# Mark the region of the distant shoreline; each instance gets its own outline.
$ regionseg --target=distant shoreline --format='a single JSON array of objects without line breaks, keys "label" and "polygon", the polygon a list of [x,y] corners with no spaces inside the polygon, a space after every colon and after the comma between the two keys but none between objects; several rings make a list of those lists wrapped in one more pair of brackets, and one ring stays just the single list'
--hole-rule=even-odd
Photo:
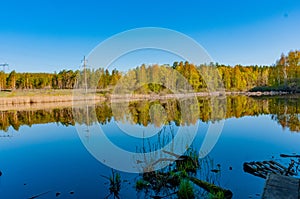
[{"label": "distant shoreline", "polygon": [[92,93],[87,96],[79,96],[72,93],[72,90],[65,91],[55,91],[51,92],[31,91],[27,92],[21,91],[22,92],[15,91],[10,95],[0,95],[0,110],[6,106],[13,106],[20,105],[18,106],[27,105],[25,106],[36,104],[56,103],[57,104],[66,103],[70,103],[84,101],[108,101],[106,100],[115,101],[142,100],[160,100],[176,98],[204,97],[208,97],[213,96],[213,97],[220,96],[236,95],[255,96],[269,96],[284,95],[291,94],[288,92],[275,91],[267,92],[219,92],[200,92],[194,93],[172,94],[162,94],[164,95],[156,94],[136,94],[128,95],[102,94]]}]

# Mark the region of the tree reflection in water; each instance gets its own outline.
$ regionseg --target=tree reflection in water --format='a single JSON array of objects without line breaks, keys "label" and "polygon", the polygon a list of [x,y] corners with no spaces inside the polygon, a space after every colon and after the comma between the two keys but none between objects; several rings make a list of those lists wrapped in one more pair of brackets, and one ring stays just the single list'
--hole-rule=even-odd
[{"label": "tree reflection in water", "polygon": [[[74,114],[76,114],[76,122],[84,124],[92,124],[96,122],[103,124],[109,123],[114,116],[114,121],[121,121],[125,118],[129,116],[132,123],[147,126],[153,123],[156,126],[162,126],[174,121],[177,126],[181,125],[181,119],[182,115],[178,101],[174,99],[169,100],[139,101],[133,101],[127,104],[129,107],[127,112],[123,112],[121,108],[116,111],[112,112],[111,106],[110,102],[101,102],[96,104],[95,108],[91,107],[88,111],[78,109],[74,112],[71,107],[51,109],[31,110],[22,110],[0,111],[0,130],[7,132],[10,126],[17,130],[23,125],[30,126],[34,124],[57,123],[64,125],[75,125]],[[226,111],[224,116],[224,108],[221,102],[218,107],[215,107],[213,117],[212,114],[211,99],[207,97],[198,98],[199,111],[198,118],[191,118],[187,122],[193,124],[199,119],[204,122],[214,121],[233,117],[238,118],[245,116],[254,116],[266,114],[270,114],[272,119],[278,122],[283,128],[287,128],[294,132],[300,132],[300,97],[296,96],[266,97],[255,97],[255,98],[244,96],[228,96],[226,99]],[[214,106],[218,106],[218,102],[219,98],[215,96]],[[156,116],[160,113],[164,113],[164,116]],[[219,110],[219,112],[215,113],[215,110]]]}]

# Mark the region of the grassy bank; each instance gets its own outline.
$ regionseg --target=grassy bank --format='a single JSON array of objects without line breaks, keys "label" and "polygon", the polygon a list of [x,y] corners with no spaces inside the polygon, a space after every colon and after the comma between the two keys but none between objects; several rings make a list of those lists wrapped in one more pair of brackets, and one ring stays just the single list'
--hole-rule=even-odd
[{"label": "grassy bank", "polygon": [[0,92],[0,97],[8,97],[8,98],[12,97],[16,97],[23,96],[21,97],[28,96],[63,96],[70,95],[71,97],[73,90],[71,89],[30,89],[26,90],[20,90],[8,91],[10,90]]},{"label": "grassy bank", "polygon": [[119,101],[126,100],[152,100],[163,99],[178,98],[201,97],[217,96],[232,95],[245,95],[249,96],[274,95],[284,95],[289,93],[287,92],[277,91],[251,92],[207,92],[185,93],[178,94],[170,93],[159,93],[139,94],[135,93],[124,95],[112,94],[112,90],[102,90],[92,91],[86,95],[84,90],[73,93],[75,91],[72,89],[47,89],[49,90],[41,89],[35,89],[33,90],[25,90],[3,91],[0,92],[0,104],[3,108],[3,105],[29,104],[42,103],[57,103],[78,101],[85,100],[115,100]]},{"label": "grassy bank", "polygon": [[72,103],[73,101],[90,100],[105,100],[105,96],[99,95],[100,94],[94,95],[81,96],[77,94],[75,96],[72,89],[56,90],[46,90],[43,89],[39,90],[23,90],[5,91],[1,91],[0,94],[0,107],[8,106],[23,105],[34,104],[55,103],[63,103],[68,102]]}]

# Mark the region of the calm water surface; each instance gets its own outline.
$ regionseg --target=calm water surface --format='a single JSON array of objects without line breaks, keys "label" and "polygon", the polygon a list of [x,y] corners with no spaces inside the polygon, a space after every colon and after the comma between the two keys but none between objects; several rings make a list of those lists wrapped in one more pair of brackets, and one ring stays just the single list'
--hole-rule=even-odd
[{"label": "calm water surface", "polygon": [[[0,111],[0,122],[1,126],[0,135],[0,169],[2,173],[0,180],[0,198],[29,198],[41,194],[38,198],[56,198],[56,193],[60,193],[59,198],[104,198],[110,194],[109,189],[110,185],[107,177],[111,176],[112,170],[92,156],[82,143],[92,142],[93,136],[89,135],[89,125],[100,125],[105,132],[107,137],[116,145],[128,151],[135,152],[146,145],[149,151],[151,147],[158,148],[157,144],[165,144],[171,140],[170,135],[176,136],[176,132],[180,126],[180,110],[174,109],[176,102],[171,100],[162,102],[135,102],[129,103],[129,112],[114,113],[119,115],[113,115],[110,104],[102,103],[82,117],[81,121],[76,120],[71,107],[53,109],[13,111]],[[280,153],[290,154],[295,153],[300,154],[300,105],[300,98],[296,96],[264,98],[250,98],[243,96],[237,96],[226,99],[227,107],[225,113],[220,113],[220,117],[210,119],[209,110],[209,99],[199,99],[199,106],[201,110],[195,122],[192,118],[188,125],[199,125],[196,136],[191,146],[194,150],[199,151],[209,126],[213,122],[224,121],[224,128],[215,146],[206,157],[200,160],[202,166],[196,174],[197,178],[212,182],[221,187],[232,191],[234,198],[260,198],[263,189],[264,179],[243,172],[243,163],[251,161],[275,160],[288,167],[289,159],[280,158]],[[153,193],[149,194],[136,190],[135,185],[142,175],[116,171],[120,174],[122,181],[119,198],[150,198]],[[141,139],[124,134],[116,124],[125,115],[131,115],[132,121],[129,126],[136,128],[152,128],[156,130],[160,129],[162,137],[154,135],[148,139]],[[165,110],[165,121],[151,121],[151,107],[155,104],[160,104]],[[87,128],[86,135],[79,134],[74,124]],[[199,189],[197,198],[204,198],[209,196]],[[215,172],[210,171],[217,168],[220,163],[220,172]],[[91,115],[94,110],[96,118]],[[118,160],[122,165],[122,159]],[[113,198],[112,194],[109,198]]]}]

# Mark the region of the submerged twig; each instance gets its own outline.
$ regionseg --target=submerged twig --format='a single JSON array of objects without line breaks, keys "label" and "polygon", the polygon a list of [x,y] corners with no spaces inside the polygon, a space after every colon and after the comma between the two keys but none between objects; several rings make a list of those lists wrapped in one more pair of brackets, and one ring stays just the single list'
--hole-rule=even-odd
[{"label": "submerged twig", "polygon": [[42,193],[41,193],[28,198],[29,199],[34,199],[46,194],[47,194],[52,191],[47,191]]}]

